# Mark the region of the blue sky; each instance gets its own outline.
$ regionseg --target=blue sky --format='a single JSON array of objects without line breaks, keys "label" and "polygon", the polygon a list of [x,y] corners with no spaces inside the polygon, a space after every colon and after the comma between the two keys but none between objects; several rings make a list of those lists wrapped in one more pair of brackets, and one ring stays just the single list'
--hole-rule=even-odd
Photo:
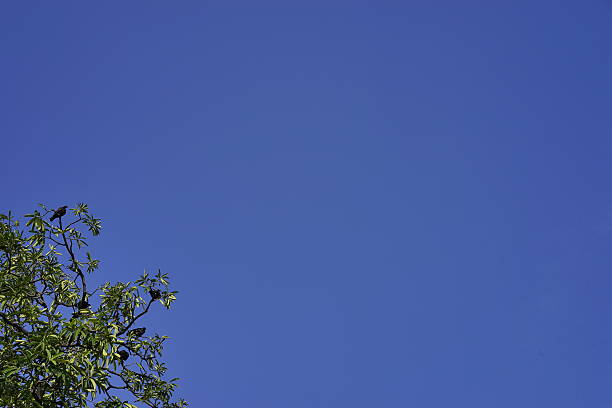
[{"label": "blue sky", "polygon": [[4,2],[0,7],[0,100],[1,212],[29,213],[40,201],[52,207],[85,201],[104,223],[104,232],[91,246],[103,263],[97,282],[135,279],[143,269],[168,271],[180,297],[172,311],[156,311],[144,321],[151,330],[172,336],[166,354],[171,376],[182,377],[178,393],[196,407],[329,408],[404,407],[595,408],[612,407],[612,194],[611,190],[612,126],[612,3],[605,1],[357,1],[316,2],[183,1],[179,2]]}]

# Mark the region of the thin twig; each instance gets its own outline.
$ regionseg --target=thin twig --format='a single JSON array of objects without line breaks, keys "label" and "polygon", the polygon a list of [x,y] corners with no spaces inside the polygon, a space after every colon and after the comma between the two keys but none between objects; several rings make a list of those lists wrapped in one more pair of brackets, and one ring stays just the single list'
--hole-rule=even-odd
[{"label": "thin twig", "polygon": [[155,300],[151,298],[148,303],[144,311],[139,314],[135,317],[132,320],[125,328],[118,333],[118,335],[121,335],[125,333],[136,321],[138,319],[142,316],[147,313],[151,305]]}]

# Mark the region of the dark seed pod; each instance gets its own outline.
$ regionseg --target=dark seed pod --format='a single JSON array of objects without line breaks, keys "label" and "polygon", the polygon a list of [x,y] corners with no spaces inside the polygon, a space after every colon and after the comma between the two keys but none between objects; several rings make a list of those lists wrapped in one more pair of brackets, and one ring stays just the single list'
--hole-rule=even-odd
[{"label": "dark seed pod", "polygon": [[117,353],[122,361],[126,361],[129,357],[129,353],[125,350],[121,350],[117,352]]}]

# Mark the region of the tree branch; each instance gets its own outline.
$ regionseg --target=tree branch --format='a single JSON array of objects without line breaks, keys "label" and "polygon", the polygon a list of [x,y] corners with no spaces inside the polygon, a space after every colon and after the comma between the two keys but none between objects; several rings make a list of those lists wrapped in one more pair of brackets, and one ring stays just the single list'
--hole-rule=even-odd
[{"label": "tree branch", "polygon": [[148,303],[144,311],[139,314],[135,317],[132,320],[124,329],[118,332],[118,335],[121,335],[128,331],[130,328],[136,321],[138,319],[142,316],[147,313],[151,305],[155,300],[151,298]]},{"label": "tree branch", "polygon": [[0,317],[4,322],[20,332],[26,336],[28,336],[29,332],[18,324],[14,322],[7,316],[4,313],[0,312]]},{"label": "tree branch", "polygon": [[82,286],[82,292],[81,301],[85,301],[87,292],[86,287],[86,283],[84,275],[79,266],[73,251],[72,248],[72,240],[70,246],[69,245],[63,230],[62,222],[62,218],[60,216],[59,221],[61,231],[62,230],[61,234],[64,242],[64,245],[68,251],[70,255],[72,261],[76,272],[80,278]]}]

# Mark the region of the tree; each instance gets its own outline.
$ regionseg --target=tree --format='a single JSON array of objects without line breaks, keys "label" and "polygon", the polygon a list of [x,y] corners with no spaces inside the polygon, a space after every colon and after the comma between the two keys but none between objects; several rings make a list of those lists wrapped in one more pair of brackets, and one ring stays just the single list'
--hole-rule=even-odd
[{"label": "tree", "polygon": [[[87,244],[84,229],[96,237],[101,231],[101,221],[91,215],[86,204],[80,204],[67,212],[53,211],[40,204],[41,209],[27,215],[26,230],[20,229],[20,222],[11,215],[0,214],[0,407],[20,408],[25,407],[93,407],[103,408],[138,407],[130,402],[144,406],[164,408],[187,407],[186,401],[170,402],[178,379],[164,380],[166,366],[160,359],[163,344],[168,337],[156,334],[145,336],[146,328],[135,326],[148,311],[158,303],[169,309],[178,292],[169,290],[167,273],[144,274],[133,282],[105,283],[94,290],[87,286],[88,276],[96,271],[101,263],[85,250]],[[57,221],[48,221],[52,212]]]}]

